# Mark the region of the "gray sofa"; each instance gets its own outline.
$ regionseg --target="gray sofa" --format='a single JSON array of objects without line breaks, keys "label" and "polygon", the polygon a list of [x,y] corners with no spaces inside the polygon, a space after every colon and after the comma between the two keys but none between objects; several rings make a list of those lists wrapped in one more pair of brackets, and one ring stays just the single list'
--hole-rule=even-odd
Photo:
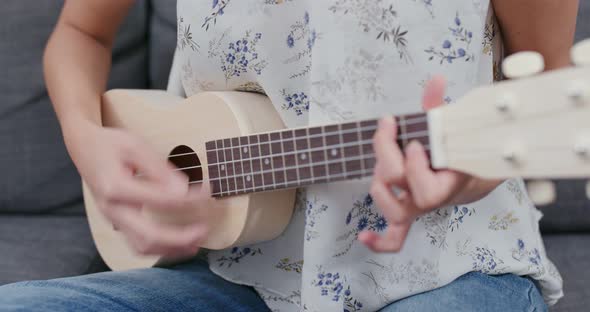
[{"label": "gray sofa", "polygon": [[[94,247],[84,214],[79,177],[67,154],[61,138],[60,130],[45,90],[42,75],[42,54],[46,40],[55,23],[63,1],[51,0],[2,0],[0,12],[0,284],[29,279],[44,279],[90,273],[106,269]],[[113,57],[114,65],[109,87],[132,88],[165,88],[176,37],[175,5],[173,0],[146,0],[138,2],[119,35]],[[552,311],[584,311],[590,306],[590,288],[586,287],[590,279],[590,202],[584,198],[583,185],[574,181],[563,181],[558,184],[558,203],[541,209],[545,214],[542,224],[547,251],[565,278],[565,297]],[[583,0],[577,38],[590,37],[590,3]]]}]

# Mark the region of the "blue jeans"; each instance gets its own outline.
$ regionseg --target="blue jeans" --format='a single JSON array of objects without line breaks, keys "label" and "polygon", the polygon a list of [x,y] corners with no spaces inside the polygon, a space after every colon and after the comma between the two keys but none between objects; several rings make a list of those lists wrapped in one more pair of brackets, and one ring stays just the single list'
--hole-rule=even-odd
[{"label": "blue jeans", "polygon": [[[195,312],[206,311],[269,311],[265,304],[252,288],[231,283],[226,281],[212,273],[205,262],[199,260],[187,264],[179,265],[171,269],[156,268],[118,272],[109,272],[77,277],[43,281],[21,282],[0,287],[0,311],[188,311]],[[415,311],[546,311],[547,308],[536,286],[531,280],[513,275],[491,276],[474,272],[463,276],[447,286],[400,300],[383,309],[382,312]]]}]

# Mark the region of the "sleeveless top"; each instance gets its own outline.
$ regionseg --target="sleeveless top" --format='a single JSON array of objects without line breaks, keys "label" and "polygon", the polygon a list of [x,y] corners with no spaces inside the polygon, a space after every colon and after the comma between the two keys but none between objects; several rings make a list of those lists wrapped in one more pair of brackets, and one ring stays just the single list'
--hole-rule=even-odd
[{"label": "sleeveless top", "polygon": [[[288,127],[305,126],[381,117],[387,115],[421,112],[421,95],[426,81],[434,74],[442,74],[448,79],[447,104],[478,85],[492,83],[500,74],[498,68],[499,53],[493,53],[501,41],[489,0],[321,0],[177,0],[178,43],[169,86],[170,91],[189,96],[202,91],[237,90],[266,93]],[[467,272],[477,271],[489,274],[511,273],[531,277],[537,281],[547,303],[554,304],[562,295],[562,278],[546,255],[538,224],[541,214],[532,204],[520,179],[507,180],[485,198],[472,204],[441,208],[419,217],[412,226],[402,252],[378,254],[372,252],[356,240],[363,228],[383,233],[388,223],[369,195],[370,178],[308,187],[299,191],[294,215],[286,231],[272,241],[208,253],[209,264],[213,272],[232,282],[253,286],[273,311],[374,311],[398,299],[446,285]]]}]

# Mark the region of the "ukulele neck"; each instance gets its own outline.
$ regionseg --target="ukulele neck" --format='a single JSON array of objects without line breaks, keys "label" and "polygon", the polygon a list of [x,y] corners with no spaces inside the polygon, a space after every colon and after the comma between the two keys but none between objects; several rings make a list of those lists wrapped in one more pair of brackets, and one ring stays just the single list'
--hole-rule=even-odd
[{"label": "ukulele neck", "polygon": [[[377,127],[377,119],[340,124],[288,130],[210,141],[206,143],[209,177],[212,195],[218,197],[301,187],[314,184],[347,180],[371,176],[375,165],[375,157],[372,143],[372,139]],[[398,138],[397,143],[402,149],[413,140],[420,141],[429,152],[428,122],[426,114],[414,114],[396,117]]]}]

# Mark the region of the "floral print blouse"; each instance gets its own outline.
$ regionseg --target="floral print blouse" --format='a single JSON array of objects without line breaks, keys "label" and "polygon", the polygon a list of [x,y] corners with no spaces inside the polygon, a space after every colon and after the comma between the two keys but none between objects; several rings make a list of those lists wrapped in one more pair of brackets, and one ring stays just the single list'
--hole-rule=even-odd
[{"label": "floral print blouse", "polygon": [[[288,127],[315,125],[421,111],[420,98],[425,83],[433,74],[443,74],[449,81],[447,105],[477,85],[489,84],[499,76],[497,58],[500,38],[488,0],[203,0],[178,0],[178,44],[169,87],[171,91],[188,96],[207,90],[238,90],[264,93],[268,95]],[[537,224],[542,215],[530,202],[521,179],[508,180],[485,198],[473,204],[441,208],[416,219],[401,253],[375,254],[357,241],[357,236],[364,228],[383,233],[388,224],[368,193],[370,178],[315,186],[299,190],[295,212],[287,231],[272,241],[220,251],[211,251],[208,256],[211,269],[217,274],[236,283],[252,285],[273,311],[374,311],[398,299],[446,285],[467,272],[478,271],[490,274],[510,273],[530,276],[538,281],[547,302],[553,305],[562,295],[562,279],[546,255]]]}]

